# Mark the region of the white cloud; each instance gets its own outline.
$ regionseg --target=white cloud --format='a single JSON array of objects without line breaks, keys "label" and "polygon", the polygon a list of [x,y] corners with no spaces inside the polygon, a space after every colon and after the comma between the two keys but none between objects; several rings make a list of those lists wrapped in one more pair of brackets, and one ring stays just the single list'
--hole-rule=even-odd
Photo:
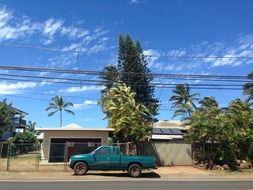
[{"label": "white cloud", "polygon": [[[252,58],[247,57],[253,57],[253,34],[249,34],[247,35],[241,36],[229,41],[222,41],[212,42],[204,41],[198,44],[194,44],[187,47],[176,49],[171,50],[165,54],[160,52],[160,57],[159,59],[167,57],[167,61],[157,61],[152,64],[152,67],[160,71],[164,70],[173,71],[179,71],[177,72],[188,70],[192,70],[198,68],[203,68],[226,67],[231,66],[229,67],[234,67],[248,64],[252,64],[253,62]],[[183,59],[179,57],[184,57]]]},{"label": "white cloud", "polygon": [[[233,66],[233,67],[252,63],[252,59],[248,59],[247,57],[253,57],[253,34],[249,34],[247,35],[241,36],[232,41],[216,42],[212,43],[208,43],[204,45],[199,45],[193,46],[193,51],[194,51],[200,54],[200,56],[210,57],[211,58],[203,59],[203,62],[208,63],[209,63],[211,67],[216,67]],[[215,58],[215,57],[219,57],[220,58]]]},{"label": "white cloud", "polygon": [[92,100],[86,100],[81,103],[78,103],[74,104],[73,108],[76,109],[80,109],[85,108],[92,105],[97,105],[98,101]]},{"label": "white cloud", "polygon": [[66,80],[60,79],[48,79],[50,80],[46,79],[44,80],[42,80],[39,84],[38,86],[43,86],[50,85],[54,84],[58,82],[66,82]]},{"label": "white cloud", "polygon": [[141,2],[138,0],[130,0],[130,2],[128,3],[133,4],[139,4]]},{"label": "white cloud", "polygon": [[182,50],[177,50],[173,49],[175,50],[171,50],[166,54],[169,56],[181,57],[186,55],[186,51]]},{"label": "white cloud", "polygon": [[74,93],[88,91],[98,91],[104,88],[104,87],[93,85],[91,85],[87,86],[85,85],[81,87],[71,87],[64,89],[59,90],[58,92],[61,93],[63,92],[68,93]]},{"label": "white cloud", "polygon": [[24,16],[19,19],[15,18],[12,11],[9,10],[5,7],[1,7],[0,5],[0,41],[5,40],[16,39],[20,37],[25,37],[23,36],[32,34],[37,27],[37,24],[35,24],[31,23],[30,19]]},{"label": "white cloud", "polygon": [[71,43],[70,45],[65,47],[64,51],[71,50],[88,50],[86,46],[91,44],[92,51],[100,51],[105,49],[108,37],[104,35],[109,32],[101,27],[97,27],[93,30],[89,30],[85,28],[73,26],[74,25],[67,26],[63,19],[50,18],[44,21],[37,22],[26,16],[22,15],[16,15],[15,12],[8,9],[0,5],[0,41],[17,39],[31,37],[31,36],[37,39],[41,42],[46,45],[50,44],[54,42],[58,39],[62,37],[68,38],[68,40],[77,40],[80,42],[75,44]]},{"label": "white cloud", "polygon": [[62,35],[66,35],[70,37],[71,38],[82,38],[90,33],[88,30],[77,28],[73,26],[69,27],[62,27],[61,29],[61,33]]},{"label": "white cloud", "polygon": [[25,90],[24,89],[37,87],[37,83],[35,82],[22,82],[12,83],[8,83],[4,81],[5,82],[0,82],[0,94],[17,94],[21,93],[21,90]]},{"label": "white cloud", "polygon": [[49,18],[51,19],[46,20],[44,24],[43,30],[43,34],[47,35],[52,36],[58,31],[60,30],[63,24],[63,21],[61,20],[57,20],[53,18]]},{"label": "white cloud", "polygon": [[147,57],[148,63],[149,63],[149,67],[152,67],[156,61],[160,58],[161,54],[161,52],[157,50],[152,49],[148,49],[143,51],[144,55],[148,56]]}]

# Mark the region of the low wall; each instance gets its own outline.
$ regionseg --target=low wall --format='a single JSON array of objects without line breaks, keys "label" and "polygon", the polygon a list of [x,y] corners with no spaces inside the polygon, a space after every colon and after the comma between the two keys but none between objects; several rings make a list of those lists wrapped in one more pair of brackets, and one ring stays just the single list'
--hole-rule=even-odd
[{"label": "low wall", "polygon": [[152,142],[152,143],[156,150],[159,158],[160,160],[160,164],[163,166],[174,166],[183,165],[187,166],[188,165],[192,165],[192,153],[191,144],[188,144],[184,142],[174,142],[154,141],[156,142]]}]

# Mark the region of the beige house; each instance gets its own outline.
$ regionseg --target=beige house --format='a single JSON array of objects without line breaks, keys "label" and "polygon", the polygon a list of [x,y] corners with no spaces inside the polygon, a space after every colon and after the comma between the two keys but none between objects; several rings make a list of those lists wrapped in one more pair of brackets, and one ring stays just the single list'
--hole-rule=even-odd
[{"label": "beige house", "polygon": [[48,162],[58,162],[63,161],[66,157],[66,153],[69,157],[69,155],[80,153],[87,153],[91,151],[95,148],[101,145],[107,145],[108,141],[109,133],[113,132],[114,129],[108,128],[83,128],[75,124],[71,124],[60,128],[41,128],[36,131],[41,131],[43,134],[42,153],[41,151],[42,159],[50,160]]}]

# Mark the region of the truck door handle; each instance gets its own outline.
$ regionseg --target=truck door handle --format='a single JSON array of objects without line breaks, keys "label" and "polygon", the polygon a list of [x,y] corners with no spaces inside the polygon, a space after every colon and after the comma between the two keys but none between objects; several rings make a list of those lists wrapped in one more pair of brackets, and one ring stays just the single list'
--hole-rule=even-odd
[{"label": "truck door handle", "polygon": [[108,160],[110,160],[110,158],[105,158]]}]

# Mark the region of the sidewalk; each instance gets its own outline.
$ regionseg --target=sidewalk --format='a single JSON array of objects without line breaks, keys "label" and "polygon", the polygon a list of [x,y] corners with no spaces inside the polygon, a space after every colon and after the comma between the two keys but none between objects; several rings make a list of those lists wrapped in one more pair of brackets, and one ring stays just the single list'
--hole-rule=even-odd
[{"label": "sidewalk", "polygon": [[233,180],[253,180],[253,169],[245,172],[235,172],[215,171],[211,171],[203,170],[191,167],[177,166],[175,167],[162,167],[156,170],[144,171],[141,177],[137,179],[130,178],[126,172],[118,171],[90,171],[84,176],[78,176],[74,175],[72,171],[65,172],[61,171],[49,172],[44,171],[34,172],[16,172],[12,171],[8,172],[4,171],[0,171],[0,180],[61,180],[124,180],[139,180],[143,179],[148,180],[165,180],[186,181],[190,180],[197,181],[210,181]]}]

